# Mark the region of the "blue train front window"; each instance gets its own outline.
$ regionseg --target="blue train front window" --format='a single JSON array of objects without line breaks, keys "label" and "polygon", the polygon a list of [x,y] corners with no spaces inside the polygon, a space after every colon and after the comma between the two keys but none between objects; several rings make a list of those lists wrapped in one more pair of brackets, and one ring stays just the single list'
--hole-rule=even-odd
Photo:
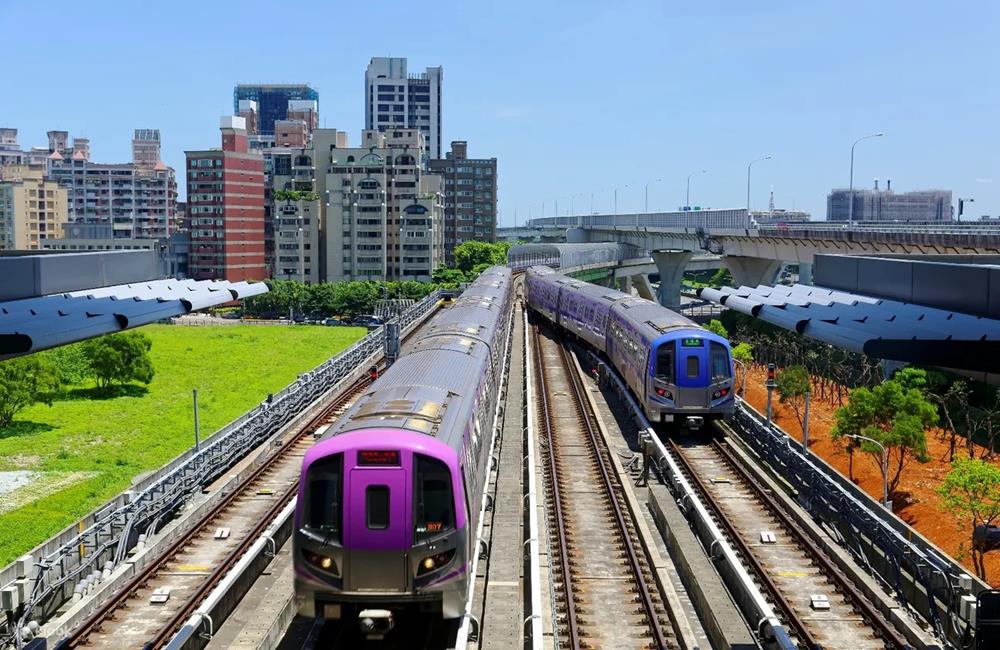
[{"label": "blue train front window", "polygon": [[674,357],[673,342],[669,343],[663,343],[657,348],[656,357],[655,375],[656,379],[669,383],[673,382],[674,368]]},{"label": "blue train front window", "polygon": [[728,353],[725,346],[715,342],[711,342],[710,353],[710,364],[712,377],[712,381],[717,382],[730,378],[730,366]]},{"label": "blue train front window", "polygon": [[422,541],[454,528],[454,500],[452,490],[450,473],[446,465],[440,461],[423,455],[416,455],[415,524],[415,543]]},{"label": "blue train front window", "polygon": [[340,542],[343,475],[343,459],[341,453],[312,463],[309,471],[307,519],[306,524],[309,528],[324,532],[328,536],[330,541]]}]

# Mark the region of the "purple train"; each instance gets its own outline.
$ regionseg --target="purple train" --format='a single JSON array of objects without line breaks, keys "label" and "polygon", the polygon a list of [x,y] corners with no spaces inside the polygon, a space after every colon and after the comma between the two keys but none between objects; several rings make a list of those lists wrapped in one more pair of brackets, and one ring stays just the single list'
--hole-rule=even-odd
[{"label": "purple train", "polygon": [[464,613],[479,520],[511,317],[511,270],[494,266],[481,274],[448,309],[435,316],[400,357],[305,455],[301,474],[294,531],[295,592],[300,615],[342,620],[355,615],[366,634],[377,636],[392,627],[393,613],[410,607],[452,619]]},{"label": "purple train", "polygon": [[545,318],[578,337],[606,357],[625,380],[652,423],[672,422],[681,417],[690,428],[700,427],[706,417],[728,417],[734,408],[732,356],[728,342],[686,318],[651,301],[631,296],[615,290],[572,279],[543,266],[534,266],[527,271],[527,300],[529,307]]}]

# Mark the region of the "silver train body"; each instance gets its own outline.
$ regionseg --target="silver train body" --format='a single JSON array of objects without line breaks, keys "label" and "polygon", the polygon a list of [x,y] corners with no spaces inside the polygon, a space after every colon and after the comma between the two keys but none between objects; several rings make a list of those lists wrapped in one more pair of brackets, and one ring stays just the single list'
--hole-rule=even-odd
[{"label": "silver train body", "polygon": [[299,614],[308,617],[345,618],[360,611],[390,611],[414,608],[452,619],[464,613],[476,540],[511,318],[512,272],[503,266],[485,270],[453,303],[423,327],[402,356],[386,370],[305,456],[294,531],[295,590]]}]

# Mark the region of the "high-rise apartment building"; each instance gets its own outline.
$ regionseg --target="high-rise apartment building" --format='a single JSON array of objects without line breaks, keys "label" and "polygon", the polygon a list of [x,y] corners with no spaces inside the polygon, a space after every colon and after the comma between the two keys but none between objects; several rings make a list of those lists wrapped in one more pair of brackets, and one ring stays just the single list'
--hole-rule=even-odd
[{"label": "high-rise apartment building", "polygon": [[67,229],[67,235],[88,238],[127,238],[152,239],[169,237],[174,216],[177,189],[174,170],[159,160],[159,131],[155,129],[136,129],[133,141],[133,159],[132,163],[114,164],[96,163],[90,160],[90,144],[87,138],[74,138],[71,145],[66,131],[49,131],[49,150],[46,160],[48,175],[66,189],[69,221],[72,227]]},{"label": "high-rise apartment building", "polygon": [[[307,85],[299,84],[238,84],[234,90],[234,113],[242,117],[249,117],[243,113],[248,112],[253,101],[253,109],[256,113],[256,124],[251,123],[247,125],[247,130],[250,135],[274,136],[274,127],[277,120],[289,119],[288,110],[297,111],[310,110],[318,115],[319,93]],[[241,107],[241,101],[245,102]]]},{"label": "high-rise apartment building", "polygon": [[410,75],[407,71],[407,58],[373,57],[367,68],[365,76],[365,117],[366,129],[384,131],[401,127],[419,129],[425,138],[424,159],[440,159],[442,134],[441,95],[443,67],[429,67],[422,73]]},{"label": "high-rise apartment building", "polygon": [[132,144],[132,154],[133,164],[142,169],[153,169],[161,159],[160,133],[158,129],[135,129]]},{"label": "high-rise apartment building", "polygon": [[38,250],[45,240],[62,237],[67,217],[67,193],[57,183],[46,179],[44,166],[12,165],[5,169],[4,177],[0,184],[0,250]]},{"label": "high-rise apartment building", "polygon": [[352,148],[339,146],[343,133],[319,128],[313,138],[314,163],[317,171],[317,189],[323,202],[323,239],[325,247],[325,266],[323,277],[326,281],[387,279],[430,281],[433,270],[444,262],[443,207],[441,200],[441,177],[425,172],[421,164],[421,154],[426,150],[422,129],[401,127],[383,131],[364,130],[360,147]]},{"label": "high-rise apartment building", "polygon": [[853,189],[853,215],[850,210],[851,194],[850,189],[835,189],[828,195],[827,208],[827,221],[846,221],[851,218],[855,221],[933,222],[951,221],[953,219],[952,192],[945,190],[931,190],[896,193],[891,190],[891,181],[886,181],[885,190],[880,190],[876,179],[873,189]]},{"label": "high-rise apartment building", "polygon": [[445,256],[448,264],[454,264],[453,249],[465,241],[481,241],[494,242],[496,238],[497,212],[497,158],[481,159],[470,159],[467,155],[467,141],[453,141],[445,159],[438,159],[429,161],[429,171],[442,176],[445,212],[444,233]]},{"label": "high-rise apartment building", "polygon": [[223,117],[220,124],[223,148],[185,152],[188,194],[187,208],[191,239],[189,273],[194,279],[263,280],[266,276],[264,254],[264,182],[263,159],[260,154],[250,152],[245,120],[239,117]]},{"label": "high-rise apartment building", "polygon": [[314,157],[315,153],[312,147],[287,147],[277,145],[263,151],[268,190],[266,200],[266,212],[269,216],[266,229],[265,250],[272,276],[279,279],[291,279],[309,283],[318,283],[321,278],[321,254],[322,246],[320,234],[321,208],[319,199],[297,200],[282,196],[282,191],[295,191],[319,196],[316,191]]}]

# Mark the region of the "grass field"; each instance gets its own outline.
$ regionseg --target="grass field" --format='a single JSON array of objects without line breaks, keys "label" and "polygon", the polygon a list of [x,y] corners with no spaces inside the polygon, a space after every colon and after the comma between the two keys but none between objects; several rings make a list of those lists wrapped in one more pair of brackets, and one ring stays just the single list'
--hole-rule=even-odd
[{"label": "grass field", "polygon": [[[193,444],[192,388],[198,388],[201,431],[205,437],[295,379],[298,373],[312,368],[365,335],[365,328],[294,326],[234,326],[200,327],[156,325],[141,329],[153,340],[152,354],[156,375],[150,386],[132,386],[116,397],[95,400],[93,385],[70,387],[51,407],[39,403],[20,412],[11,426],[0,430],[0,471],[25,470],[40,472],[41,480],[1,497],[6,500],[15,496],[26,505],[0,515],[0,567],[7,564],[127,487],[135,476],[161,466]],[[41,497],[32,501],[32,489]],[[62,488],[52,493],[52,485]]]}]

